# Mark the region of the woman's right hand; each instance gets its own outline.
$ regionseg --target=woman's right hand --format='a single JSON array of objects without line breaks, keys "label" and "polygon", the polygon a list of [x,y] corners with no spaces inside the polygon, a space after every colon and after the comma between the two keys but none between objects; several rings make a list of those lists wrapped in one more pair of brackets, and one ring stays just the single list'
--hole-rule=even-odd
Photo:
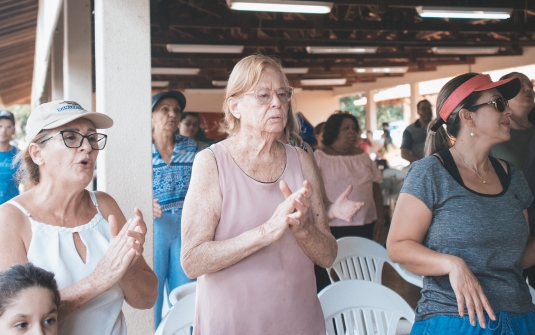
[{"label": "woman's right hand", "polygon": [[159,199],[153,199],[153,217],[156,218],[160,218],[162,214],[162,209],[158,202],[159,202]]},{"label": "woman's right hand", "polygon": [[263,224],[264,232],[267,236],[271,237],[272,243],[280,239],[289,227],[287,216],[297,210],[296,203],[303,197],[305,197],[304,191],[306,189],[302,188],[295,192],[288,195],[286,194],[289,189],[285,181],[280,181],[279,186],[286,198],[277,208],[271,218],[267,222]]},{"label": "woman's right hand", "polygon": [[108,249],[97,264],[92,274],[98,285],[106,291],[121,280],[127,271],[143,251],[144,237],[144,231],[140,225],[139,218],[129,219],[119,232],[117,220],[114,215],[110,215],[108,220],[110,227],[110,244]]},{"label": "woman's right hand", "polygon": [[458,307],[459,316],[464,317],[464,306],[466,305],[471,325],[476,326],[476,314],[481,328],[485,328],[486,320],[485,321],[484,310],[494,322],[496,319],[494,312],[479,282],[475,276],[464,261],[458,257],[453,257],[452,264],[449,273],[450,282],[456,296]]}]

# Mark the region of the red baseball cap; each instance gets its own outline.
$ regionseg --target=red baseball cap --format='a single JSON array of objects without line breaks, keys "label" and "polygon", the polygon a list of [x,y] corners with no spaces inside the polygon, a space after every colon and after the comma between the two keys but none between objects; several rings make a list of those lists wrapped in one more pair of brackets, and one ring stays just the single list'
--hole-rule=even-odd
[{"label": "red baseball cap", "polygon": [[446,123],[449,117],[458,105],[473,92],[480,92],[495,88],[499,91],[506,100],[509,100],[513,98],[519,93],[521,86],[520,79],[515,77],[493,82],[490,76],[485,74],[479,74],[468,80],[459,86],[446,100],[439,112],[439,117],[435,124],[431,127],[430,132],[432,134],[436,133],[440,126]]}]

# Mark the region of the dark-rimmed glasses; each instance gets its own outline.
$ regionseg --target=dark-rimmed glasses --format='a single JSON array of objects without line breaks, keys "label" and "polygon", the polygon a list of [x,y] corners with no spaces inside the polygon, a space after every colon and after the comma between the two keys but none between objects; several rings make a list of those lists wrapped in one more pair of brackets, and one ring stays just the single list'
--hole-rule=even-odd
[{"label": "dark-rimmed glasses", "polygon": [[283,103],[287,103],[292,99],[294,88],[292,87],[283,87],[285,88],[280,88],[276,90],[272,90],[265,88],[258,88],[255,90],[245,94],[253,94],[258,102],[263,105],[268,104],[272,99],[272,92],[276,92],[278,99]]},{"label": "dark-rimmed glasses", "polygon": [[508,100],[507,100],[502,97],[498,97],[493,100],[481,104],[466,108],[466,109],[470,111],[474,111],[484,106],[488,105],[493,104],[495,109],[497,111],[501,113],[505,111],[509,105],[508,104]]},{"label": "dark-rimmed glasses", "polygon": [[77,132],[73,131],[61,131],[41,141],[40,144],[45,142],[56,136],[61,134],[64,143],[66,147],[73,148],[77,148],[81,147],[84,139],[87,138],[90,145],[94,150],[101,150],[105,147],[107,140],[107,135],[99,133],[94,133],[87,135],[83,135]]}]

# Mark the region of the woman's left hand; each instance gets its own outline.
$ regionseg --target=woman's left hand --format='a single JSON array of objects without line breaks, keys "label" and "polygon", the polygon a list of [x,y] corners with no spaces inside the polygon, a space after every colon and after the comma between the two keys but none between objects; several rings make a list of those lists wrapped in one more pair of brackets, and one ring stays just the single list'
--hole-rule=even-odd
[{"label": "woman's left hand", "polygon": [[134,239],[132,248],[136,250],[136,254],[130,266],[132,266],[143,253],[144,249],[145,237],[147,231],[147,227],[144,221],[142,212],[136,207],[134,210],[135,217],[133,219],[135,226],[134,230],[128,230],[126,234]]},{"label": "woman's left hand", "polygon": [[[311,204],[310,199],[312,197],[313,191],[311,184],[306,180],[304,180],[302,188],[295,192],[299,194],[294,201],[294,205],[296,209],[293,213],[287,215],[286,220],[290,228],[294,233],[302,230],[306,230],[309,225],[313,224],[313,222],[308,214],[308,211]],[[281,190],[286,198],[292,195],[292,192],[286,183],[283,180],[281,183]]]},{"label": "woman's left hand", "polygon": [[333,217],[348,222],[352,222],[353,218],[364,205],[364,202],[355,202],[348,199],[349,194],[352,192],[353,186],[349,185],[348,187],[332,204],[330,208]]}]

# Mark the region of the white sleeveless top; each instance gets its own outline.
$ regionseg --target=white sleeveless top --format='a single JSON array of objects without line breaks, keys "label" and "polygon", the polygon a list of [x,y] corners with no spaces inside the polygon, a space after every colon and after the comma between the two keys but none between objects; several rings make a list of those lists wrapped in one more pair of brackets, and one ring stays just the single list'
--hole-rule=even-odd
[{"label": "white sleeveless top", "polygon": [[[30,213],[18,203],[12,200],[8,202],[21,210],[28,218],[31,224],[32,236],[27,256],[28,261],[39,267],[54,273],[58,286],[60,290],[74,284],[92,273],[101,257],[105,254],[109,246],[110,236],[109,224],[100,212],[94,192],[88,192],[98,212],[89,223],[72,228],[54,226],[33,220]],[[126,335],[126,325],[122,310],[124,295],[120,286],[117,284],[109,290],[95,298],[80,309],[70,315],[59,323],[58,335]],[[86,264],[82,261],[75,247],[73,235],[76,231],[86,247]]]}]

